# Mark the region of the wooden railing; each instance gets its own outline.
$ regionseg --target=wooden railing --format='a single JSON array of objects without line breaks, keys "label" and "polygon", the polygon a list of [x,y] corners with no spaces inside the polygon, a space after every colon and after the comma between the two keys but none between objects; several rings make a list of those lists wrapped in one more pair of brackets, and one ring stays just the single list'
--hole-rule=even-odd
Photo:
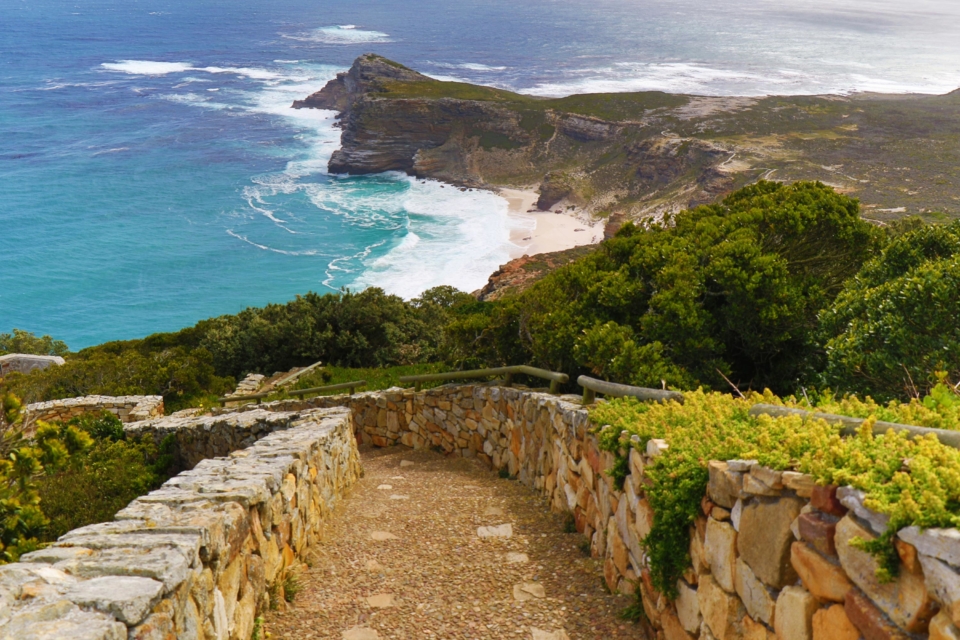
[{"label": "wooden railing", "polygon": [[[345,389],[349,390],[350,395],[354,394],[356,388],[367,386],[367,381],[363,380],[359,380],[331,385],[299,390],[286,391],[286,395],[295,396],[315,395],[329,391],[335,391]],[[277,391],[269,391],[255,394],[244,395],[226,396],[218,398],[218,402],[225,407],[228,402],[256,401],[256,404],[261,404],[262,399],[278,393]]]},{"label": "wooden railing", "polygon": [[511,366],[474,370],[404,376],[399,377],[399,381],[403,383],[414,383],[416,391],[421,391],[423,382],[430,382],[487,378],[500,375],[504,376],[504,386],[511,386],[515,375],[525,375],[550,381],[550,393],[555,395],[559,393],[559,386],[569,381],[569,375],[524,365]]},{"label": "wooden railing", "polygon": [[367,386],[367,380],[361,380],[305,389],[288,391],[288,395],[295,396],[301,396],[317,394],[329,391],[334,391],[348,389],[350,396],[354,394],[356,388]]},{"label": "wooden railing", "polygon": [[595,402],[597,393],[613,397],[634,397],[641,400],[662,402],[675,401],[683,405],[684,399],[683,394],[679,392],[647,388],[608,382],[584,376],[580,376],[577,381],[584,390],[582,402],[585,406]]}]

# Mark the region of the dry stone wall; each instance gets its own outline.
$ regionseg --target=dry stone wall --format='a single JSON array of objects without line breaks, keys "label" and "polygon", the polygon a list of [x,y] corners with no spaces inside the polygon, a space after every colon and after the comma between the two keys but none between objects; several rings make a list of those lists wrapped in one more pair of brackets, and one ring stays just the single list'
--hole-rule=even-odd
[{"label": "dry stone wall", "polygon": [[[0,640],[170,640],[175,639],[246,640],[251,637],[258,612],[267,607],[270,586],[281,599],[283,580],[297,565],[320,535],[322,525],[346,490],[360,474],[359,458],[348,412],[341,409],[275,413],[267,419],[252,413],[249,424],[260,422],[272,427],[250,446],[222,457],[200,461],[194,468],[171,479],[158,490],[136,500],[116,515],[116,520],[71,531],[49,548],[25,555],[19,563],[0,566]],[[217,430],[217,426],[204,421],[201,425],[182,424],[183,430]]]},{"label": "dry stone wall", "polygon": [[642,543],[656,518],[644,493],[644,469],[668,448],[667,442],[652,440],[645,450],[632,449],[628,456],[630,474],[620,488],[606,472],[615,462],[613,454],[599,449],[585,410],[575,398],[483,385],[445,386],[418,393],[402,390],[268,403],[258,409],[289,410],[320,406],[349,406],[358,439],[380,446],[436,447],[454,455],[479,458],[494,469],[504,469],[544,495],[554,509],[572,514],[578,530],[589,538],[593,556],[603,559],[604,580],[611,590],[639,594],[649,623],[646,635],[667,640],[858,640],[922,638],[960,640],[960,531],[905,529],[898,533],[899,577],[887,584],[877,579],[875,558],[859,549],[855,540],[872,540],[885,531],[887,518],[864,507],[862,493],[849,488],[819,487],[805,474],[775,471],[748,460],[711,461],[708,491],[689,537],[692,565],[678,584],[679,597],[672,602],[653,588]]},{"label": "dry stone wall", "polygon": [[28,420],[63,421],[88,413],[101,412],[109,412],[115,414],[123,423],[130,423],[164,415],[163,396],[105,396],[95,395],[42,402],[26,405],[25,416]]}]

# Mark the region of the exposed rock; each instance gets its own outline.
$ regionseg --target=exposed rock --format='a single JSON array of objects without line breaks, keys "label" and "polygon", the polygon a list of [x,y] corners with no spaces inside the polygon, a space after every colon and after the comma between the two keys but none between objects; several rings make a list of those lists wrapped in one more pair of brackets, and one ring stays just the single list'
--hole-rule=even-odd
[{"label": "exposed rock", "polygon": [[801,542],[794,542],[791,548],[791,562],[805,588],[816,597],[822,600],[838,602],[843,602],[847,592],[852,586],[842,568],[831,563]]},{"label": "exposed rock", "polygon": [[660,619],[664,636],[664,640],[694,640],[695,636],[687,631],[681,623],[677,615],[670,610],[666,610],[662,614]]},{"label": "exposed rock", "polygon": [[112,576],[91,579],[79,583],[70,588],[66,595],[70,600],[82,607],[92,608],[112,614],[121,621],[131,626],[139,624],[146,616],[163,592],[163,584],[153,579],[145,578]]},{"label": "exposed rock", "polygon": [[866,640],[909,640],[909,636],[888,621],[881,611],[858,589],[854,588],[847,593],[845,600],[844,610],[848,618]]},{"label": "exposed rock", "polygon": [[520,602],[536,598],[542,598],[546,597],[545,591],[542,584],[535,582],[524,582],[513,587],[513,595],[515,600]]},{"label": "exposed rock", "polygon": [[775,624],[774,624],[778,640],[812,640],[812,618],[818,607],[816,599],[802,587],[788,586],[781,591],[776,603]]},{"label": "exposed rock", "polygon": [[[842,567],[851,581],[881,610],[897,625],[908,632],[915,633],[925,631],[930,620],[936,612],[936,606],[929,596],[922,577],[903,571],[895,582],[882,583],[877,577],[878,564],[872,555],[851,545],[854,537],[868,542],[876,537],[847,514],[837,525],[836,540],[837,551]],[[851,614],[851,620],[859,625]]]},{"label": "exposed rock", "polygon": [[512,537],[513,533],[512,524],[508,523],[495,526],[484,526],[478,527],[477,532],[478,537],[483,538],[495,538],[499,537],[506,538]]},{"label": "exposed rock", "polygon": [[749,615],[754,619],[772,625],[774,621],[776,598],[761,581],[757,579],[748,565],[739,557],[736,563],[736,573],[735,577],[736,591],[742,600]]},{"label": "exposed rock", "polygon": [[898,536],[901,540],[914,546],[920,554],[936,558],[956,567],[960,567],[960,532],[956,529],[943,529],[935,528],[923,530],[916,526],[910,526],[899,531]]},{"label": "exposed rock", "polygon": [[740,494],[742,487],[742,473],[730,471],[728,463],[720,461],[710,461],[708,466],[709,474],[709,480],[707,494],[714,503],[726,508],[733,508]]},{"label": "exposed rock", "polygon": [[759,579],[769,586],[778,589],[795,581],[797,576],[790,562],[790,546],[794,539],[790,526],[793,521],[799,514],[804,502],[800,498],[784,497],[772,502],[754,500],[744,506],[740,521],[740,529],[737,550]]},{"label": "exposed rock", "polygon": [[847,615],[843,605],[837,604],[819,610],[814,614],[812,622],[812,640],[857,640],[860,636],[859,630],[852,624]]},{"label": "exposed rock", "polygon": [[954,625],[949,616],[943,612],[939,612],[931,621],[929,629],[929,640],[960,640],[960,629]]},{"label": "exposed rock", "polygon": [[702,620],[697,594],[697,590],[693,588],[681,580],[677,584],[678,592],[678,596],[675,602],[678,618],[685,630],[692,634],[696,634],[700,628]]},{"label": "exposed rock", "polygon": [[923,555],[919,555],[919,561],[922,567],[925,584],[929,591],[936,601],[940,603],[943,612],[956,624],[960,624],[960,574],[949,565],[935,558]]},{"label": "exposed rock", "polygon": [[860,519],[867,522],[875,534],[879,535],[885,532],[889,521],[889,516],[875,512],[867,508],[864,504],[866,496],[865,492],[848,487],[840,487],[837,491],[837,496],[843,506],[852,511]]},{"label": "exposed rock", "polygon": [[697,592],[699,605],[704,622],[716,640],[732,640],[742,637],[742,620],[745,614],[745,609],[738,597],[727,592],[710,575],[706,575],[701,577]]},{"label": "exposed rock", "polygon": [[798,519],[798,530],[801,539],[807,542],[818,551],[825,555],[836,555],[835,537],[836,523],[826,519],[823,515],[817,512],[801,513]]},{"label": "exposed rock", "polygon": [[729,592],[735,592],[735,577],[737,554],[737,533],[730,524],[708,518],[704,548],[706,559],[716,582],[723,588]]}]

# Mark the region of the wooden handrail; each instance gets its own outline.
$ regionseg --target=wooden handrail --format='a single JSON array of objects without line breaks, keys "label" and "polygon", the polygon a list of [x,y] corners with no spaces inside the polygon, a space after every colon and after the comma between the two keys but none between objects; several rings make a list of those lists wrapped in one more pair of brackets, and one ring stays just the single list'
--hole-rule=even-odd
[{"label": "wooden handrail", "polygon": [[577,382],[584,390],[582,403],[586,405],[595,402],[597,392],[607,396],[618,397],[634,397],[641,400],[662,402],[675,401],[683,405],[684,397],[681,392],[640,387],[609,382],[585,376],[580,376]]},{"label": "wooden handrail", "polygon": [[310,394],[318,394],[327,391],[334,391],[344,389],[349,389],[349,394],[354,395],[356,387],[367,387],[367,380],[360,380],[330,385],[299,390],[288,391],[288,395],[295,396],[302,396]]},{"label": "wooden handrail", "polygon": [[[798,415],[805,418],[817,418],[825,420],[829,423],[842,425],[841,434],[848,436],[855,436],[865,419],[787,407],[763,403],[753,405],[749,412],[751,416],[766,415],[774,417],[784,417],[792,415]],[[897,432],[907,432],[911,438],[923,437],[928,434],[934,434],[942,444],[956,448],[960,448],[960,431],[955,431],[880,421],[876,421],[873,427],[873,435],[882,435],[891,429]]]},{"label": "wooden handrail", "polygon": [[226,396],[218,398],[218,402],[225,407],[227,402],[234,402],[246,400],[256,400],[256,404],[261,404],[262,399],[272,394],[274,392],[263,392],[261,393],[245,395]]},{"label": "wooden handrail", "polygon": [[416,391],[421,391],[423,382],[484,378],[499,375],[504,375],[504,386],[512,386],[512,375],[526,375],[551,381],[550,393],[555,395],[559,393],[559,385],[569,381],[569,376],[566,374],[524,365],[511,366],[474,370],[404,376],[399,377],[399,381],[405,383],[414,383]]}]

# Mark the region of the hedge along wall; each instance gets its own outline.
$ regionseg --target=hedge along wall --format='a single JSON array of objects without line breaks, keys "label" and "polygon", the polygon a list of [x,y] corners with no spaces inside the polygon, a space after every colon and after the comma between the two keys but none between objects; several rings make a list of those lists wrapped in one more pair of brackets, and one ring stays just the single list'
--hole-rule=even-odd
[{"label": "hedge along wall", "polygon": [[360,473],[359,458],[348,412],[339,408],[298,412],[254,412],[215,421],[166,418],[148,425],[159,432],[172,431],[218,433],[231,427],[243,436],[235,441],[218,436],[178,440],[183,445],[195,441],[212,448],[218,441],[224,450],[249,440],[249,446],[219,458],[201,460],[194,468],[169,480],[158,490],[136,500],[116,515],[116,521],[71,530],[50,548],[24,555],[19,563],[0,566],[0,638],[22,640],[249,639],[257,613],[267,606],[268,586],[281,585],[284,578],[320,535],[322,523]]},{"label": "hedge along wall", "polygon": [[31,404],[26,406],[25,415],[26,420],[65,421],[83,414],[103,411],[114,413],[124,424],[164,416],[163,396],[85,396],[74,398],[55,400]]},{"label": "hedge along wall", "polygon": [[450,454],[479,458],[494,469],[504,469],[544,495],[555,510],[573,514],[577,529],[590,539],[592,555],[603,559],[604,580],[611,590],[632,593],[638,588],[649,624],[646,635],[670,640],[715,639],[849,640],[919,637],[960,639],[960,531],[904,529],[899,534],[900,573],[895,582],[883,584],[876,577],[876,559],[855,546],[854,539],[872,540],[885,530],[886,518],[863,507],[863,495],[849,488],[817,487],[806,474],[778,472],[744,460],[710,462],[710,483],[698,517],[689,534],[692,565],[679,582],[677,599],[672,602],[653,588],[642,543],[655,517],[644,494],[644,469],[668,444],[651,440],[646,452],[630,451],[628,476],[620,488],[606,472],[615,463],[612,453],[600,451],[586,412],[574,398],[482,385],[441,387],[418,393],[396,390],[343,396],[281,401],[261,406],[269,410],[289,410],[320,406],[350,406],[358,439],[380,446],[440,447]]}]

